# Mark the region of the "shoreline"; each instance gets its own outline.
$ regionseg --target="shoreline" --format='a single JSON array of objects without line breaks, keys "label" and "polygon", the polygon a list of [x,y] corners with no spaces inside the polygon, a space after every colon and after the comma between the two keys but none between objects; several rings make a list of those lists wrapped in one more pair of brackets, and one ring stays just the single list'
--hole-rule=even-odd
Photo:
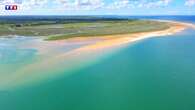
[{"label": "shoreline", "polygon": [[[75,51],[80,50],[78,51],[87,50],[89,51],[101,49],[112,48],[128,44],[141,40],[148,38],[155,37],[170,35],[180,32],[188,28],[195,28],[195,25],[188,23],[179,22],[175,21],[161,20],[157,20],[157,21],[169,23],[170,25],[170,27],[166,29],[162,30],[145,32],[141,32],[128,34],[114,35],[97,36],[91,37],[77,37],[61,40],[47,41],[43,40],[43,39],[38,42],[34,43],[33,44],[29,46],[29,44],[27,47],[33,48],[37,49],[39,54],[46,54],[52,52],[50,51],[54,51],[59,48],[65,48],[69,45],[84,44],[80,46],[71,50],[68,53],[72,51]],[[68,52],[64,52],[65,54]],[[56,54],[58,53],[53,53]]]},{"label": "shoreline", "polygon": [[80,50],[85,49],[89,50],[87,49],[95,50],[100,49],[113,47],[122,45],[130,43],[141,40],[148,38],[155,37],[170,35],[172,35],[176,33],[180,32],[190,27],[191,27],[195,28],[195,26],[192,24],[185,23],[173,21],[163,21],[166,22],[170,22],[170,26],[171,25],[168,29],[156,31],[146,32],[141,32],[130,34],[112,35],[101,36],[93,37],[77,37],[63,40],[51,41],[47,41],[53,43],[59,45],[57,44],[62,44],[64,42],[80,42],[93,40],[97,39],[101,39],[99,41],[93,44],[92,44],[78,48]]},{"label": "shoreline", "polygon": [[162,30],[153,31],[143,32],[132,33],[128,34],[114,35],[96,36],[90,37],[77,37],[61,40],[47,41],[41,38],[36,40],[35,41],[28,44],[24,44],[24,45],[19,47],[24,48],[32,48],[37,50],[38,52],[38,54],[47,54],[52,52],[52,54],[61,54],[66,53],[68,52],[63,51],[59,53],[54,53],[60,48],[67,48],[73,46],[73,47],[76,46],[75,48],[71,49],[69,49],[69,53],[70,51],[74,51],[80,49],[89,49],[93,50],[110,48],[132,43],[134,42],[148,38],[155,37],[170,35],[180,32],[188,28],[195,28],[195,25],[188,23],[174,21],[162,20],[156,20],[156,21],[168,23],[170,27],[166,29]]},{"label": "shoreline", "polygon": [[[34,48],[36,49],[44,55],[50,55],[48,60],[48,56],[43,58],[37,62],[34,62],[29,64],[22,68],[21,68],[14,72],[15,74],[10,75],[4,77],[0,82],[3,84],[0,84],[2,88],[9,89],[19,86],[24,86],[30,84],[36,84],[48,79],[52,79],[58,77],[62,75],[69,75],[73,72],[70,71],[76,71],[82,68],[85,68],[100,61],[102,61],[98,59],[103,59],[116,52],[122,47],[137,41],[148,38],[162,36],[176,34],[174,33],[180,32],[187,28],[188,28],[188,26],[181,24],[175,24],[168,29],[159,31],[149,32],[145,32],[133,34],[109,36],[105,36],[93,38],[74,38],[65,40],[55,41],[39,41],[39,44],[37,45],[33,43],[30,47],[31,48],[35,47]],[[64,43],[70,42],[72,43],[85,42],[90,40],[93,41],[95,39],[99,41],[95,42],[81,46],[77,48],[65,52],[63,51],[59,53],[54,50],[62,47],[66,47],[69,45],[64,45]],[[29,72],[30,70],[32,74],[25,74]],[[17,81],[17,83],[13,83],[12,81]],[[46,71],[46,74],[41,72]],[[46,43],[47,44],[42,44],[42,43]]]}]

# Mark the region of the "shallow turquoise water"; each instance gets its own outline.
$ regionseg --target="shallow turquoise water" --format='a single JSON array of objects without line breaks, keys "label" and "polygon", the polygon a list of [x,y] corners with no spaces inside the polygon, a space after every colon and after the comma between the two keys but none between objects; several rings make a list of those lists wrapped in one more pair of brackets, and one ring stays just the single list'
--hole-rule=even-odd
[{"label": "shallow turquoise water", "polygon": [[[140,41],[134,44],[131,44],[118,52],[113,54],[97,63],[86,68],[75,71],[68,76],[64,75],[52,80],[45,80],[44,82],[37,84],[9,90],[0,90],[0,109],[3,110],[194,110],[195,108],[195,42],[195,31],[190,29],[175,35],[164,37],[152,38]],[[2,64],[6,62],[7,64],[21,66],[32,61],[36,50],[23,49],[16,52],[12,50],[7,50],[9,54],[7,54],[4,50],[0,50],[0,52],[6,54],[6,60],[1,62]],[[18,65],[19,62],[23,62],[24,59],[24,63]],[[1,65],[0,70],[1,72],[3,69]],[[14,71],[14,66],[10,69]],[[16,57],[16,60],[11,59]]]},{"label": "shallow turquoise water", "polygon": [[21,67],[27,65],[25,64],[31,63],[34,59],[36,51],[35,49],[23,49],[18,47],[21,42],[27,42],[29,40],[33,40],[31,39],[26,39],[22,37],[21,38],[7,39],[0,39],[0,75],[5,74],[11,73],[15,71],[17,69]]}]

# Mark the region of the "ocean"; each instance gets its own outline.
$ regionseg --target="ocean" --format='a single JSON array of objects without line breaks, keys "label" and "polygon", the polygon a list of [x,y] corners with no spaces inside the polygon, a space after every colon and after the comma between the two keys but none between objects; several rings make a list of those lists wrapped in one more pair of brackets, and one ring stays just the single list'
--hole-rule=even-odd
[{"label": "ocean", "polygon": [[[111,54],[104,58],[100,58],[99,61],[87,66],[72,71],[68,71],[68,76],[66,71],[61,73],[59,77],[51,78],[38,83],[15,87],[7,89],[0,86],[0,109],[3,110],[194,110],[195,108],[195,42],[195,29],[188,29],[184,31],[173,35],[145,39],[131,44]],[[29,39],[23,38],[10,39],[0,39],[0,82],[11,79],[5,77],[12,75],[18,69],[37,61],[42,60],[42,58],[37,58],[36,53],[37,51],[33,49],[18,49],[21,44],[21,39],[24,42],[33,40],[28,38]],[[174,20],[195,23],[195,17],[189,16],[171,16],[153,17],[138,17],[141,19],[151,19]],[[50,72],[54,74],[59,74],[55,71],[46,70],[46,72]],[[16,83],[22,79],[16,79],[11,83]],[[127,17],[131,19],[135,17]],[[34,74],[29,71],[29,73]]]}]

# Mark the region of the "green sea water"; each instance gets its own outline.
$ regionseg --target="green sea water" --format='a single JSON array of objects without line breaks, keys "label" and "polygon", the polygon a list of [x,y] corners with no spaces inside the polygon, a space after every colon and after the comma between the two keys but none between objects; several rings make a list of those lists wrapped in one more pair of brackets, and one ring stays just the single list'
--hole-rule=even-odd
[{"label": "green sea water", "polygon": [[[99,61],[87,66],[71,71],[62,72],[62,70],[58,71],[50,71],[52,65],[49,70],[42,71],[45,72],[50,72],[54,74],[61,72],[58,77],[46,79],[42,82],[22,86],[18,86],[11,89],[0,89],[0,110],[194,110],[195,108],[195,42],[195,31],[190,29],[175,35],[147,39],[130,44],[114,53],[108,55],[104,58],[99,58]],[[20,43],[16,40],[1,41],[0,52],[1,54],[0,59],[0,72],[1,80],[5,80],[4,76],[9,76],[19,69],[29,64],[35,63],[43,59],[36,55],[37,51],[33,49],[22,49],[17,47]],[[34,74],[30,70],[28,74]],[[17,79],[16,81],[12,81],[12,83],[17,83]],[[26,79],[18,79],[22,81]],[[62,64],[60,68],[64,67]]]}]

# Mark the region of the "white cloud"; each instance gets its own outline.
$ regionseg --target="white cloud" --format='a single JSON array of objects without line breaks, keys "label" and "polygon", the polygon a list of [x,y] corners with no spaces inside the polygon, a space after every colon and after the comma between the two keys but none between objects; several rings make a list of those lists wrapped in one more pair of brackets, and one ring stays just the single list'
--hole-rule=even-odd
[{"label": "white cloud", "polygon": [[99,8],[103,6],[104,4],[102,0],[76,0],[75,2],[76,6],[81,7],[89,7],[93,9]]},{"label": "white cloud", "polygon": [[171,0],[118,0],[116,1],[112,4],[109,5],[108,8],[113,9],[128,8],[146,8],[159,7],[163,7],[168,5],[173,1]]},{"label": "white cloud", "polygon": [[9,3],[14,3],[14,0],[0,0],[0,4],[9,4],[7,3],[11,4]]},{"label": "white cloud", "polygon": [[185,6],[189,6],[190,7],[195,5],[195,0],[186,0],[185,5]]},{"label": "white cloud", "polygon": [[76,0],[72,1],[64,0],[55,0],[54,3],[56,3],[56,7],[57,9],[66,10],[92,10],[96,9],[101,8],[104,6],[104,2],[101,0]]},{"label": "white cloud", "polygon": [[22,4],[22,1],[24,0],[0,0],[0,5],[11,4]]},{"label": "white cloud", "polygon": [[18,4],[21,10],[22,8],[22,10],[31,9],[40,8],[49,2],[49,0],[0,0],[0,3],[1,7],[4,7],[4,5],[13,4]]},{"label": "white cloud", "polygon": [[[0,5],[4,4],[15,3],[20,4],[19,6],[21,10],[33,9],[36,10],[45,10],[43,9],[52,10],[87,10],[104,9],[118,9],[141,8],[152,8],[165,7],[169,5],[172,1],[173,2],[177,0],[113,0],[113,2],[106,2],[106,0],[0,0]],[[184,5],[187,6],[195,6],[195,0],[186,0]],[[51,4],[48,6],[52,6],[49,8],[44,8],[42,7],[47,6],[47,4]]]},{"label": "white cloud", "polygon": [[29,1],[25,0],[24,0],[20,6],[21,11],[22,10],[26,10],[40,8],[44,6],[44,5],[48,3],[48,0],[27,0]]},{"label": "white cloud", "polygon": [[112,9],[116,9],[125,8],[129,8],[130,6],[130,1],[128,0],[119,0],[117,1],[116,1],[112,4],[108,5],[108,7],[106,8]]},{"label": "white cloud", "polygon": [[162,7],[170,5],[168,4],[171,3],[172,0],[157,0],[159,1],[149,2],[144,4],[144,6],[148,8],[153,7]]}]

